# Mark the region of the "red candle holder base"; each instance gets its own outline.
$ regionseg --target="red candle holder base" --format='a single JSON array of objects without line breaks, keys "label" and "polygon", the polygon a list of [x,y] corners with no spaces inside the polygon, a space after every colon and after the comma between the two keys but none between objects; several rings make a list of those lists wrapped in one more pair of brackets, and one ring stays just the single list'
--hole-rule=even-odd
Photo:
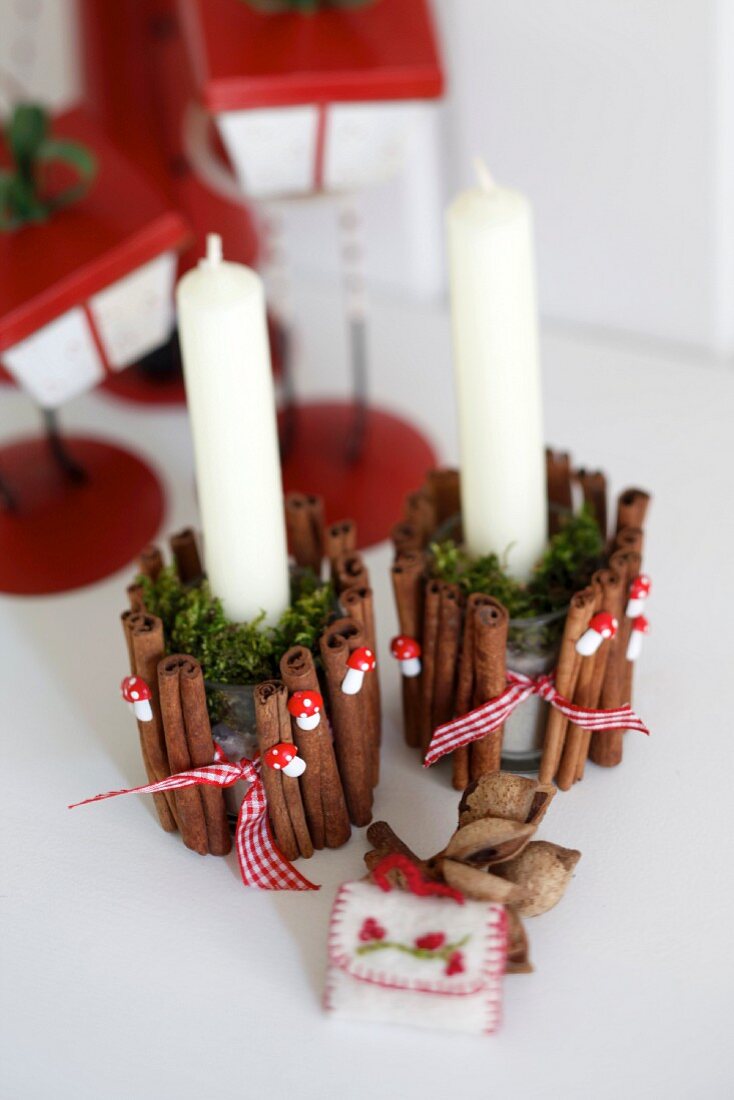
[{"label": "red candle holder base", "polygon": [[360,447],[357,458],[350,457],[357,411],[353,403],[314,403],[294,407],[286,414],[291,418],[288,444],[283,463],[284,491],[302,491],[323,496],[327,524],[342,518],[352,518],[356,521],[361,549],[387,539],[397,515],[401,513],[404,498],[436,463],[436,455],[429,441],[407,422],[389,413],[373,408],[364,409]]},{"label": "red candle holder base", "polygon": [[164,516],[164,493],[158,477],[139,457],[101,440],[73,436],[63,439],[70,455],[86,473],[86,479],[78,484],[65,475],[52,456],[47,441],[41,437],[16,441],[0,448],[0,475],[14,496],[16,508],[0,510],[0,591],[16,595],[42,595],[70,590],[99,581],[127,565],[156,534]]}]

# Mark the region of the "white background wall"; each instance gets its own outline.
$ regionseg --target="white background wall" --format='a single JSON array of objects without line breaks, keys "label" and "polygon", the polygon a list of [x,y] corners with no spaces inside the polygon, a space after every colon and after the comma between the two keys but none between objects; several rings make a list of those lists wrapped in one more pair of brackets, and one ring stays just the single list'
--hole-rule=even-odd
[{"label": "white background wall", "polygon": [[440,0],[452,88],[449,116],[450,167],[453,187],[467,177],[473,152],[482,152],[498,177],[525,190],[535,203],[541,306],[546,315],[568,321],[605,326],[706,346],[725,353],[734,350],[734,5],[730,0],[451,0]]},{"label": "white background wall", "polygon": [[[481,152],[498,178],[526,190],[535,204],[541,309],[548,318],[702,346],[721,355],[734,355],[734,0],[433,0],[443,34],[449,81],[448,105],[417,124],[412,172],[365,198],[369,273],[373,286],[430,298],[442,293],[445,283],[441,238],[441,208],[448,195],[471,179],[471,156]],[[79,85],[73,26],[73,0],[0,0],[0,72],[17,76],[35,94],[57,104],[73,99]],[[295,263],[306,273],[334,276],[338,269],[330,210],[323,205],[290,213],[288,223]]]}]

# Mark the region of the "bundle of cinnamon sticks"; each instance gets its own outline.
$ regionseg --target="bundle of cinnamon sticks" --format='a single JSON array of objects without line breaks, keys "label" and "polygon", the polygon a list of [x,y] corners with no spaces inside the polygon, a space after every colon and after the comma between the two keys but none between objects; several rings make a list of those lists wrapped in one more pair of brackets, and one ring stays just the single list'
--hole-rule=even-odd
[{"label": "bundle of cinnamon sticks", "polygon": [[[560,693],[580,706],[610,709],[632,702],[632,682],[633,662],[626,657],[634,621],[626,612],[631,582],[642,572],[643,527],[650,500],[649,494],[639,489],[627,489],[618,498],[615,532],[607,548],[607,567],[594,574],[590,586],[572,598],[565,626],[556,673],[556,686]],[[567,790],[583,777],[587,758],[600,766],[613,767],[622,761],[624,730],[587,732],[552,708],[549,713],[540,772],[541,783],[555,781],[561,790]],[[602,643],[593,655],[580,656],[575,645],[587,629],[592,616],[602,610],[611,614],[619,624],[615,637]]]},{"label": "bundle of cinnamon sticks", "polygon": [[[391,575],[401,635],[417,640],[421,648],[421,675],[401,679],[405,741],[424,753],[436,727],[500,694],[506,685],[506,645],[509,618],[506,609],[493,598],[475,593],[465,600],[457,587],[429,577],[427,548],[438,525],[459,511],[459,483],[457,470],[430,473],[422,487],[407,497],[403,518],[393,529],[394,562]],[[571,600],[556,671],[557,690],[580,706],[610,709],[631,701],[632,662],[626,656],[633,621],[624,614],[630,583],[641,571],[644,520],[650,498],[642,489],[628,489],[618,497],[615,530],[606,550],[606,567],[595,574],[589,587],[575,594]],[[614,766],[622,760],[622,732],[587,732],[565,719],[558,711],[550,707],[540,777],[542,783],[555,781],[565,790],[583,776],[587,757],[603,766]],[[605,539],[608,513],[606,479],[600,471],[573,470],[569,454],[549,450],[546,454],[550,532],[558,531],[565,515],[572,514],[575,490],[594,514]],[[500,768],[502,729],[453,754],[453,786],[459,791],[477,777]],[[620,631],[591,657],[581,658],[574,647],[594,614],[603,608],[620,622]]]},{"label": "bundle of cinnamon sticks", "polygon": [[[293,744],[306,767],[301,776],[290,776],[263,764],[262,770],[271,827],[278,845],[286,858],[309,857],[316,849],[341,847],[350,836],[351,824],[366,825],[371,820],[373,791],[379,777],[380,701],[376,670],[365,674],[360,691],[348,694],[341,691],[353,653],[366,648],[374,654],[376,639],[373,596],[365,563],[356,548],[356,527],[348,519],[324,528],[321,499],[296,493],[286,498],[286,515],[291,551],[298,566],[311,568],[320,577],[325,552],[342,614],[325,631],[320,644],[321,678],[311,650],[295,645],[280,660],[280,679],[260,683],[254,693],[257,738],[261,757],[278,744]],[[168,655],[162,621],[146,611],[142,585],[133,583],[127,590],[130,607],[122,616],[131,672],[144,680],[151,690],[151,721],[139,722],[141,750],[149,781],[157,781],[183,770],[211,763],[215,755],[201,666],[192,656]],[[186,845],[201,854],[225,854],[232,846],[221,789],[206,786],[154,795],[159,822],[166,831],[179,831]],[[181,582],[197,584],[204,575],[195,532],[188,528],[170,538],[173,563]],[[288,710],[288,698],[298,691],[319,699],[322,689],[329,703],[305,729]],[[139,571],[155,581],[164,565],[161,548],[149,545],[140,556]]]}]

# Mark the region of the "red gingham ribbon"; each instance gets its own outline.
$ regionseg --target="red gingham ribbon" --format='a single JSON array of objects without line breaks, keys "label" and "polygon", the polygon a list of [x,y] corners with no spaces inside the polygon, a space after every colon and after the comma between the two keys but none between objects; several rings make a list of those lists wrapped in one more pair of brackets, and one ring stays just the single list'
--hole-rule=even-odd
[{"label": "red gingham ribbon", "polygon": [[521,703],[530,696],[536,694],[556,708],[578,726],[593,731],[624,729],[635,730],[649,735],[649,730],[628,704],[612,709],[596,709],[579,707],[560,694],[555,687],[553,674],[546,674],[535,680],[523,674],[507,671],[508,687],[499,695],[464,715],[436,728],[425,756],[424,767],[430,766],[447,753],[469,744],[498,729]]},{"label": "red gingham ribbon", "polygon": [[239,811],[235,835],[236,846],[242,878],[245,885],[264,890],[313,890],[321,888],[302,876],[278,849],[273,839],[268,822],[266,797],[260,773],[261,762],[243,759],[236,763],[228,761],[218,744],[215,748],[214,764],[203,767],[184,771],[157,782],[134,788],[108,792],[72,805],[71,808],[126,794],[154,793],[202,785],[209,785],[227,788],[242,780],[250,784]]}]

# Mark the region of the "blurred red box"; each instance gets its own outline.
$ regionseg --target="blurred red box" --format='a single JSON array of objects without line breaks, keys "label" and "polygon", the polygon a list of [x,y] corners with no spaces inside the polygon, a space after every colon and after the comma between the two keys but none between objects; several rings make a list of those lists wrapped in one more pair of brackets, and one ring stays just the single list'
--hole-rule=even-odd
[{"label": "blurred red box", "polygon": [[[76,203],[55,213],[47,222],[26,225],[14,232],[0,233],[0,356],[6,369],[41,407],[53,408],[102,381],[109,371],[121,370],[168,340],[174,324],[173,295],[177,251],[185,245],[190,234],[183,220],[116,149],[85,110],[75,109],[55,117],[52,124],[53,134],[88,146],[97,157],[97,173],[88,193]],[[7,149],[0,144],[0,163],[8,163]]]},{"label": "blurred red box", "polygon": [[443,77],[431,14],[426,0],[380,0],[356,9],[330,8],[307,14],[295,12],[268,14],[253,9],[243,0],[180,0],[182,22],[201,102],[214,117],[242,188],[253,198],[359,188],[379,181],[398,169],[407,131],[412,121],[410,101],[439,98],[443,89]]}]

